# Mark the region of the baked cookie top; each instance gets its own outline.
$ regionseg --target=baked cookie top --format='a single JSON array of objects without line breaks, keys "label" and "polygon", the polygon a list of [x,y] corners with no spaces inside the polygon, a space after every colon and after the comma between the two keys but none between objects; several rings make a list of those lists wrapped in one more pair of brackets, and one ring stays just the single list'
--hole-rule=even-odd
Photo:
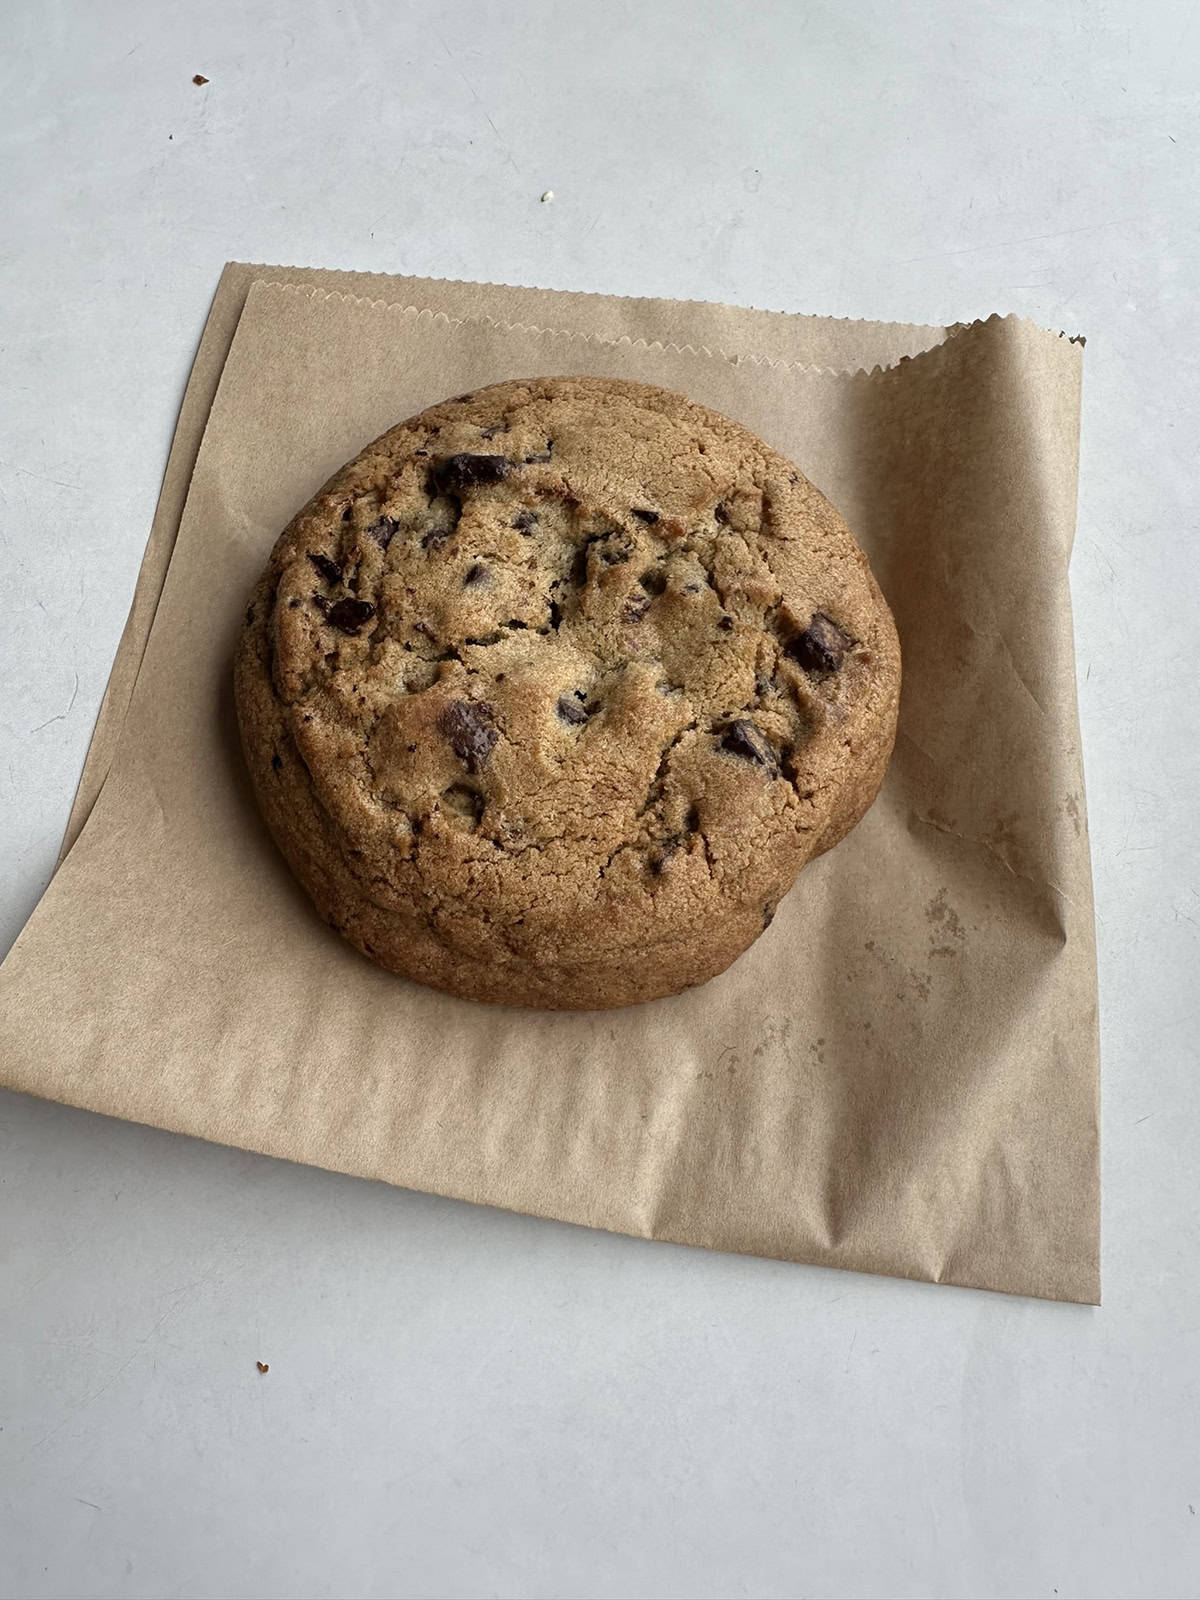
[{"label": "baked cookie top", "polygon": [[[331,480],[282,535],[248,613],[245,654],[258,667],[239,681],[239,708],[250,759],[272,764],[283,789],[269,809],[275,833],[288,830],[288,784],[297,785],[292,861],[337,851],[337,883],[354,885],[375,907],[423,922],[447,948],[479,961],[653,962],[655,949],[699,937],[730,908],[765,921],[805,860],[838,839],[873,799],[894,733],[900,660],[892,621],[863,555],[836,512],[796,468],[738,424],[670,392],[624,381],[570,378],[507,382],[437,405],[385,434]],[[283,763],[280,742],[291,741],[301,760]],[[300,818],[315,802],[322,827]]]}]

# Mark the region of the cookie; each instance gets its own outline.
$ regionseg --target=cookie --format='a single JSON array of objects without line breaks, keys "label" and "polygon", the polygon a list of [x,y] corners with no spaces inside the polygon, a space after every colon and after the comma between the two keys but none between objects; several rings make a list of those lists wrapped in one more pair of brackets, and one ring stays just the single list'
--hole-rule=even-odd
[{"label": "cookie", "polygon": [[262,813],[287,861],[325,919],[374,962],[413,979],[473,999],[545,1008],[608,1008],[672,994],[719,974],[761,934],[804,863],[840,840],[876,797],[893,742],[901,671],[895,625],[862,553],[837,513],[797,469],[738,424],[670,392],[623,381],[577,378],[507,382],[443,403],[392,429],[333,477],[281,535],[248,608],[236,660],[236,701],[246,759]]}]

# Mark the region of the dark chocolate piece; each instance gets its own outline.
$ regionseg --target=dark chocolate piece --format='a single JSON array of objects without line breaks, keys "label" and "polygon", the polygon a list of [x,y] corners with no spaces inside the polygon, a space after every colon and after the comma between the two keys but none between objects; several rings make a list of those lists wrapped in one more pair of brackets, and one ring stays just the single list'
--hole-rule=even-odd
[{"label": "dark chocolate piece", "polygon": [[458,495],[467,489],[500,482],[511,471],[512,463],[507,456],[458,453],[437,461],[430,472],[430,483],[437,494]]},{"label": "dark chocolate piece", "polygon": [[398,522],[394,519],[386,516],[380,518],[367,529],[367,533],[378,543],[382,550],[386,551],[399,527]]},{"label": "dark chocolate piece", "polygon": [[316,552],[308,552],[308,558],[325,580],[332,585],[340,582],[342,578],[342,568],[338,563],[322,553]]},{"label": "dark chocolate piece", "polygon": [[573,726],[581,726],[587,722],[589,717],[589,712],[576,696],[563,695],[559,699],[556,706],[557,716],[564,722]]},{"label": "dark chocolate piece", "polygon": [[808,673],[827,674],[837,671],[842,664],[845,652],[852,642],[849,636],[825,613],[819,611],[814,613],[808,627],[788,644],[787,651]]},{"label": "dark chocolate piece", "polygon": [[774,751],[759,728],[751,720],[739,718],[728,724],[721,742],[721,747],[737,757],[762,766],[773,772],[778,769]]},{"label": "dark chocolate piece", "polygon": [[351,636],[356,636],[375,613],[375,606],[370,602],[350,597],[346,597],[329,606],[326,612],[326,618],[330,625]]},{"label": "dark chocolate piece", "polygon": [[456,756],[465,763],[470,772],[477,772],[490,756],[499,736],[492,719],[492,709],[487,703],[467,700],[454,700],[442,711],[438,719],[438,728],[449,742]]}]

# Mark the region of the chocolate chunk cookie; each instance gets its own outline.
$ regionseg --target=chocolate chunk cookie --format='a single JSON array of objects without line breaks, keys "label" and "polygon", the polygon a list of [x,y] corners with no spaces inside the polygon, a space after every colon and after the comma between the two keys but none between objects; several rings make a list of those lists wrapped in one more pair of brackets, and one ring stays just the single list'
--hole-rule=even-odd
[{"label": "chocolate chunk cookie", "polygon": [[859,548],[837,514],[797,470],[739,425],[674,393],[614,380],[550,379],[504,383],[436,406],[391,430],[336,475],[283,532],[251,601],[237,656],[236,697],[245,754],[261,808],[281,851],[325,918],[376,963],[471,999],[550,1008],[611,1007],[671,994],[719,974],[760,935],[802,866],[851,829],[876,796],[893,743],[901,672],[894,623]]}]

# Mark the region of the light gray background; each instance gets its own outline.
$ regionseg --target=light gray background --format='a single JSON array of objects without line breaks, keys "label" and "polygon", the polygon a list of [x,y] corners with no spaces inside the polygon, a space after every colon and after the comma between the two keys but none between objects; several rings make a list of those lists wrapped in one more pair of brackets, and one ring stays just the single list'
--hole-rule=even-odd
[{"label": "light gray background", "polygon": [[6,1596],[1193,1596],[1200,1593],[1200,1238],[1196,1201],[1198,872],[1196,699],[1200,6],[1067,0],[822,3],[289,4],[287,0],[6,0],[0,13],[0,948],[7,948],[47,881],[138,566],[184,381],[221,264],[233,257],[737,301],[769,307],[937,323],[1011,309],[1086,336],[1083,478],[1074,580],[1081,703],[1098,901],[1104,1044],[1106,1305],[1098,1312],[658,1246],[471,1208],[268,1161],[13,1096],[0,1096],[0,1593]]}]

